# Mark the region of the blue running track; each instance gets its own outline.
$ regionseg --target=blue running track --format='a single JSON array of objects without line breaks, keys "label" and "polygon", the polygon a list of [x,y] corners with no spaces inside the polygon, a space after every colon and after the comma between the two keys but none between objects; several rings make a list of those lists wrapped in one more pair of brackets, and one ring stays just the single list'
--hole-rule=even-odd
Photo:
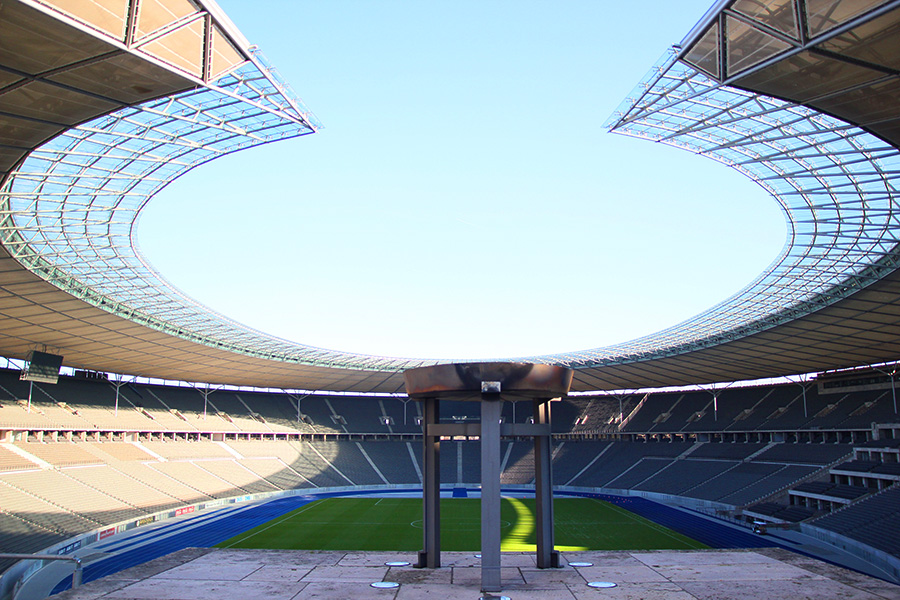
[{"label": "blue running track", "polygon": [[612,496],[597,494],[589,496],[606,501],[698,541],[712,548],[724,549],[769,547],[781,545],[771,539],[715,522],[710,519],[639,497]]}]

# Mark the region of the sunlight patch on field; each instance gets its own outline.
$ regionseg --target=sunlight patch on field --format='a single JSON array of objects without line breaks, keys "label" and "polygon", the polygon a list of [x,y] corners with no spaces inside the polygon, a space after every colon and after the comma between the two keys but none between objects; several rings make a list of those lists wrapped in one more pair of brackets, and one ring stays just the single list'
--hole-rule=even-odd
[{"label": "sunlight patch on field", "polygon": [[[516,513],[515,524],[511,531],[503,535],[501,542],[501,551],[517,552],[521,551],[536,552],[536,544],[527,540],[534,540],[535,532],[534,516],[526,503],[519,498],[503,498],[512,505]],[[557,545],[553,549],[560,551],[578,551],[590,549],[584,546]]]}]

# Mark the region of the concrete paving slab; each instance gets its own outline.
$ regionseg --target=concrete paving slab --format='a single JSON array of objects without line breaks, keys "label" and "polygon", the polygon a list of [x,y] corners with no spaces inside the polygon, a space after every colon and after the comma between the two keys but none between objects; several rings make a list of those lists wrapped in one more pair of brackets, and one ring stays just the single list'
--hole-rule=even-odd
[{"label": "concrete paving slab", "polygon": [[760,549],[761,553],[814,574],[860,589],[868,591],[882,597],[894,600],[898,597],[897,586],[886,581],[872,577],[856,571],[818,560],[814,558],[778,548]]},{"label": "concrete paving slab", "polygon": [[314,566],[300,566],[300,567],[289,565],[264,565],[243,579],[247,581],[285,581],[298,582],[311,572]]},{"label": "concrete paving slab", "polygon": [[129,585],[139,580],[115,579],[108,577],[90,584],[90,590],[86,587],[76,590],[69,590],[53,596],[54,600],[70,600],[76,596],[80,600],[97,600],[106,596],[110,593]]},{"label": "concrete paving slab", "polygon": [[[767,580],[745,581],[698,581],[681,583],[682,588],[698,600],[746,600],[752,598],[786,598],[792,600],[883,600],[879,597],[866,591],[822,578],[813,580],[785,580],[775,581]],[[893,598],[900,598],[896,594]]]},{"label": "concrete paving slab", "polygon": [[299,593],[292,600],[394,600],[400,588],[387,590],[372,588],[368,583],[354,582],[311,582]]},{"label": "concrete paving slab", "polygon": [[837,581],[845,585],[868,592],[879,598],[883,598],[889,600],[900,600],[900,591],[897,586],[884,581],[868,577],[851,571],[847,571],[848,576],[833,577],[832,581]]},{"label": "concrete paving slab", "polygon": [[614,588],[594,589],[586,586],[580,587],[571,587],[570,590],[577,600],[697,600],[694,596],[685,591],[675,584],[669,583],[654,583],[642,582],[640,583],[620,583]]},{"label": "concrete paving slab", "polygon": [[258,582],[236,581],[163,579],[156,577],[131,584],[108,594],[103,597],[110,600],[120,599],[137,600],[220,600],[224,598],[266,598],[266,600],[291,600],[305,587],[306,583]]},{"label": "concrete paving slab", "polygon": [[383,580],[389,569],[383,566],[377,567],[363,567],[355,566],[351,567],[331,566],[317,566],[311,570],[309,574],[304,577],[303,581],[307,582],[318,581],[332,581],[365,582],[369,583]]},{"label": "concrete paving slab", "polygon": [[698,551],[672,551],[634,552],[631,556],[650,566],[677,564],[676,565],[757,564],[763,563],[776,564],[781,561],[753,551],[737,550],[702,550]]},{"label": "concrete paving slab", "polygon": [[573,568],[555,569],[520,568],[520,572],[527,586],[541,587],[556,584],[556,588],[561,584],[584,585],[586,581],[583,576]]},{"label": "concrete paving slab", "polygon": [[[505,590],[501,593],[507,596],[514,600],[573,600],[577,599],[572,591],[565,587],[560,587],[552,590],[544,589],[529,589],[525,588]],[[473,596],[469,596],[470,600],[477,600],[480,596],[480,594]]]},{"label": "concrete paving slab", "polygon": [[417,556],[411,553],[393,552],[348,552],[344,556],[337,564],[340,566],[383,566],[387,562],[404,561],[413,564],[417,561]]},{"label": "concrete paving slab", "polygon": [[664,582],[668,581],[662,574],[650,567],[634,560],[632,565],[622,565],[583,567],[576,568],[582,578],[588,581],[601,581],[638,583],[639,582]]},{"label": "concrete paving slab", "polygon": [[157,577],[167,579],[183,579],[187,580],[202,579],[216,581],[239,581],[265,566],[265,561],[246,558],[242,560],[229,557],[218,560],[204,560],[204,557],[170,569],[160,573]]},{"label": "concrete paving slab", "polygon": [[442,567],[467,566],[480,566],[481,562],[480,558],[476,557],[474,552],[442,552],[441,557],[441,563]]},{"label": "concrete paving slab", "polygon": [[537,563],[535,553],[509,553],[505,552],[501,554],[501,567],[515,567],[536,568]]},{"label": "concrete paving slab", "polygon": [[384,579],[386,581],[391,581],[403,584],[419,584],[452,585],[452,568],[429,569],[407,568],[409,567],[397,568],[391,567]]},{"label": "concrete paving slab", "polygon": [[782,563],[761,563],[759,564],[741,564],[673,565],[656,567],[656,571],[671,581],[677,582],[688,581],[706,581],[713,580],[736,581],[747,580],[751,581],[760,580],[765,581],[822,579],[823,577],[802,569]]},{"label": "concrete paving slab", "polygon": [[630,554],[625,552],[589,552],[569,553],[564,554],[562,557],[566,565],[570,562],[592,562],[596,566],[614,566],[618,565],[637,566],[643,566],[645,564]]},{"label": "concrete paving slab", "polygon": [[148,578],[170,569],[177,567],[215,551],[215,549],[205,548],[187,548],[127,569],[111,575],[107,578],[130,580],[140,580]]},{"label": "concrete paving slab", "polygon": [[[447,560],[464,565],[439,569],[389,568],[382,565],[385,553],[337,553],[301,551],[206,550],[182,551],[128,571],[128,580],[122,574],[90,583],[55,597],[61,600],[340,600],[362,598],[380,600],[458,599],[474,600],[480,596],[481,568],[471,553],[448,554]],[[502,567],[503,593],[515,600],[547,599],[582,600],[758,600],[773,598],[832,600],[900,600],[900,587],[791,553],[711,551],[703,552],[665,552],[567,553],[566,559],[594,562],[595,567],[540,570],[534,567]],[[370,587],[372,582],[386,580],[398,582],[401,587],[386,591]],[[618,587],[607,589],[589,589],[587,581],[613,581]],[[234,574],[222,578],[222,569],[233,568]]]},{"label": "concrete paving slab", "polygon": [[463,586],[459,585],[439,584],[435,585],[413,584],[408,585],[402,585],[396,596],[396,600],[477,600],[480,596],[479,587],[472,585]]},{"label": "concrete paving slab", "polygon": [[[465,585],[474,583],[480,586],[481,580],[481,567],[454,567],[452,580],[453,584],[461,584]],[[523,584],[524,580],[518,568],[514,567],[501,567],[501,582],[502,586]]]}]

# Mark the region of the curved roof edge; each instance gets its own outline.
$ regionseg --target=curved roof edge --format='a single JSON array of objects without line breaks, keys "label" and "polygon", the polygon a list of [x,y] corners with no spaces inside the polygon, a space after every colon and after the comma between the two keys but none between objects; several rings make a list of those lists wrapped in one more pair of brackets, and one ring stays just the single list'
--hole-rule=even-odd
[{"label": "curved roof edge", "polygon": [[[58,14],[51,1],[16,0],[21,22],[33,28],[22,37],[52,28],[64,40],[80,39],[88,55],[63,66],[44,64],[28,56],[14,56],[0,68],[21,75],[23,88],[34,82],[97,101],[79,114],[69,116],[66,97],[56,107],[61,117],[19,146],[31,146],[26,157],[15,160],[0,189],[0,240],[12,257],[57,288],[123,319],[201,345],[259,359],[315,368],[391,373],[418,366],[461,361],[381,357],[326,350],[285,341],[242,326],[190,300],[169,285],[142,260],[134,242],[134,225],[145,203],[169,182],[196,166],[232,151],[315,132],[316,122],[261,57],[243,44],[211,7],[184,2],[185,13],[161,24],[141,21],[135,0],[123,0],[122,33],[98,30],[85,15]],[[691,47],[667,54],[608,123],[611,131],[666,143],[708,156],[745,174],[770,192],[783,209],[790,225],[789,238],[779,259],[739,294],[690,320],[650,336],[615,346],[561,354],[504,359],[565,365],[582,370],[586,387],[603,367],[636,365],[650,373],[673,357],[692,356],[776,329],[837,305],[895,274],[898,263],[896,190],[900,159],[890,137],[868,121],[863,128],[821,112],[822,94],[807,102],[748,90],[752,81],[772,87],[762,71],[783,68],[771,52],[750,66],[732,53],[740,47],[758,58],[761,51],[751,44],[762,32],[783,42],[773,31],[778,22],[728,8],[712,21],[719,30],[705,29]],[[129,90],[87,77],[84,69],[123,74],[123,63],[139,62],[157,87],[139,76]],[[802,35],[782,53],[787,64],[808,49]],[[818,41],[834,45],[849,26],[845,22]],[[863,25],[890,12],[883,8],[853,18]],[[789,77],[794,92],[817,84],[800,76]],[[17,119],[37,123],[24,101]],[[897,80],[896,70],[877,81]],[[204,32],[197,47],[190,34]],[[881,305],[897,302],[895,294]]]},{"label": "curved roof edge", "polygon": [[743,174],[768,191],[783,210],[789,225],[788,238],[780,256],[756,279],[732,297],[681,324],[630,342],[581,354],[584,367],[680,354],[734,340],[793,320],[847,297],[900,267],[900,200],[894,191],[900,186],[900,152],[887,142],[854,125],[802,105],[727,86],[677,59],[680,49],[675,47],[658,63],[606,123],[610,131],[675,146],[716,160]]}]

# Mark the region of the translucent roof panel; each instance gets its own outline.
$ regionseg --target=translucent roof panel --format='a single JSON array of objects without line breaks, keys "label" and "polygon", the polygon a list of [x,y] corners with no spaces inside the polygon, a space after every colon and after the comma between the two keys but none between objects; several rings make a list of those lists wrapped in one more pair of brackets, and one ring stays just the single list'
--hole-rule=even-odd
[{"label": "translucent roof panel", "polygon": [[765,93],[802,102],[884,78],[884,73],[872,69],[808,51],[802,51],[765,68],[741,78],[740,85]]},{"label": "translucent roof panel", "polygon": [[892,70],[900,70],[900,11],[895,11],[861,24],[847,32],[824,41],[819,45],[821,49],[877,66]]},{"label": "translucent roof panel", "polygon": [[726,28],[727,70],[729,74],[736,74],[790,48],[790,44],[746,22],[727,15],[725,22]]},{"label": "translucent roof panel", "polygon": [[717,21],[703,34],[695,45],[686,53],[685,60],[699,69],[716,78],[720,77],[720,50],[719,25]]},{"label": "translucent roof panel", "polygon": [[[807,10],[815,10],[824,38],[801,41],[792,36],[791,4],[781,0],[757,3],[737,1],[697,29],[701,32],[680,56],[678,49],[666,54],[608,121],[609,131],[663,143],[703,155],[741,172],[767,190],[784,211],[789,233],[780,256],[741,292],[697,316],[658,333],[615,346],[560,354],[509,358],[584,368],[641,362],[647,374],[670,368],[646,360],[671,358],[747,337],[810,315],[892,275],[900,264],[898,205],[900,154],[887,133],[898,129],[897,74],[864,60],[890,62],[893,49],[896,20],[875,15],[880,25],[874,29],[852,19],[871,13],[854,3],[806,1]],[[0,187],[0,243],[19,263],[66,293],[115,315],[170,336],[251,357],[321,367],[389,372],[446,361],[372,356],[321,349],[272,337],[239,324],[185,297],[148,266],[137,249],[134,230],[140,212],[153,195],[189,169],[224,154],[316,131],[316,121],[261,55],[255,54],[198,2],[187,0],[142,1],[138,39],[121,72],[150,52],[173,66],[169,71],[150,59],[151,69],[134,75],[149,85],[170,85],[164,71],[184,86],[168,95],[126,106],[85,94],[53,109],[53,117],[80,125],[46,129],[23,117],[8,115],[10,146],[36,145]],[[53,76],[102,92],[115,84],[72,65],[59,65]],[[24,67],[47,70],[56,58],[40,55],[12,58]],[[53,102],[58,90],[50,79],[30,81],[26,86]],[[5,94],[0,100],[25,115],[36,108]],[[40,35],[46,23],[34,20],[27,35]],[[106,46],[99,42],[83,46],[101,54]],[[75,102],[100,102],[73,113]]]},{"label": "translucent roof panel", "polygon": [[884,4],[885,0],[806,0],[804,4],[806,9],[806,19],[808,30],[808,35],[812,37],[821,34],[837,27],[875,7]]},{"label": "translucent roof panel", "polygon": [[772,28],[795,39],[799,39],[799,28],[793,0],[777,0],[766,2],[761,2],[757,0],[736,0],[731,7],[734,11],[750,18],[759,23]]},{"label": "translucent roof panel", "polygon": [[606,349],[606,360],[614,362],[624,355],[664,355],[667,347],[681,352],[736,338],[798,316],[835,301],[890,272],[898,262],[900,235],[900,206],[896,192],[900,181],[900,152],[890,144],[860,128],[808,107],[722,84],[692,66],[677,60],[678,50],[674,49],[652,71],[652,80],[642,82],[607,123],[612,132],[657,141],[707,156],[739,171],[769,191],[783,209],[789,225],[789,236],[782,255],[757,279],[732,298],[686,322],[643,339]]}]

